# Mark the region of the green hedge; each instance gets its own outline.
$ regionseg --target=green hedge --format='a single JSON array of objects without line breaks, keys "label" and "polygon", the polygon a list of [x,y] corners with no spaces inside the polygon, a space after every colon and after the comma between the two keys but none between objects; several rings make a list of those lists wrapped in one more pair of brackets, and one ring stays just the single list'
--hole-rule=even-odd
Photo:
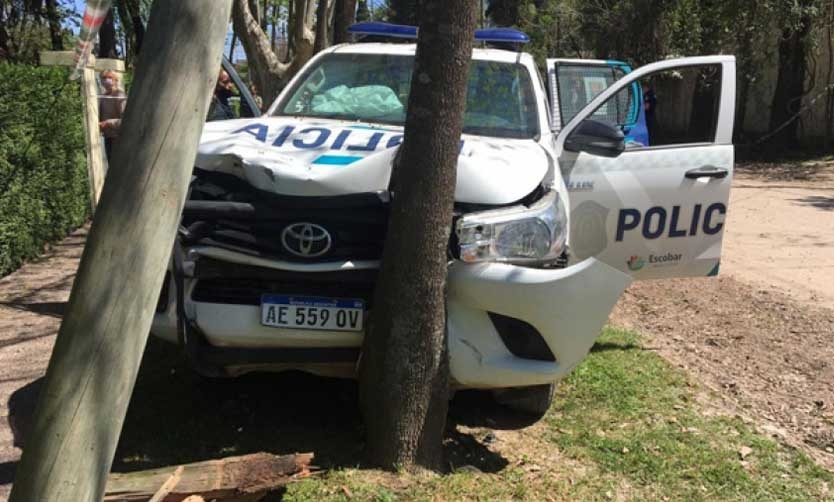
[{"label": "green hedge", "polygon": [[89,194],[87,180],[81,101],[77,82],[67,83],[68,72],[64,69],[0,63],[0,277],[19,267],[24,261],[39,255],[47,243],[62,239],[71,230],[83,224],[89,214]]}]

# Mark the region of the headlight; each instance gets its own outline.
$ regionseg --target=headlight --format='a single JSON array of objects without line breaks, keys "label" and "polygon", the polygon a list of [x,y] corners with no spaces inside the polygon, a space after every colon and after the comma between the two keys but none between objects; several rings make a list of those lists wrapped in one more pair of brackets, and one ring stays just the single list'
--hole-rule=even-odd
[{"label": "headlight", "polygon": [[562,254],[566,239],[567,218],[564,206],[557,192],[551,191],[530,207],[518,206],[468,214],[459,219],[456,226],[456,233],[458,238],[460,259],[466,262],[490,261],[529,264],[538,264],[556,260]]}]

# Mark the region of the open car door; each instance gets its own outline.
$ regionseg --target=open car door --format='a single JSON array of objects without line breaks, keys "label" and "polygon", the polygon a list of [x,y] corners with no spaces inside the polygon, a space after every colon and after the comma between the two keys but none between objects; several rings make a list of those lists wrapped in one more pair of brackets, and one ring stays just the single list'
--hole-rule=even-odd
[{"label": "open car door", "polygon": [[[708,56],[663,61],[645,66],[623,76],[598,93],[584,107],[565,122],[556,139],[556,152],[570,195],[570,237],[571,257],[575,262],[592,256],[639,279],[717,275],[734,159],[732,140],[735,103],[735,58],[731,56]],[[650,93],[657,102],[646,100],[643,111],[649,118],[649,144],[625,143],[622,104],[632,102],[636,92]],[[560,110],[558,88],[571,86],[568,80],[560,81],[558,67],[547,71],[556,82],[551,81],[553,114]],[[553,121],[555,129],[562,124],[561,119]]]}]

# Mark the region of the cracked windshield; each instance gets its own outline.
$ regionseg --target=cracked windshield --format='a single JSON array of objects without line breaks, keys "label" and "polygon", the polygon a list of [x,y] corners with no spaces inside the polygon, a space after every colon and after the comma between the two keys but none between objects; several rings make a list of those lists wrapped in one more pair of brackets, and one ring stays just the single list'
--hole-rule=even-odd
[{"label": "cracked windshield", "polygon": [[[403,125],[410,86],[413,56],[354,54],[336,54],[327,55],[308,69],[289,94],[290,98],[279,105],[274,115],[304,116]],[[515,138],[532,138],[538,133],[535,100],[528,73],[521,65],[490,61],[473,61],[468,82],[466,110],[464,117],[464,132],[469,134]]]}]

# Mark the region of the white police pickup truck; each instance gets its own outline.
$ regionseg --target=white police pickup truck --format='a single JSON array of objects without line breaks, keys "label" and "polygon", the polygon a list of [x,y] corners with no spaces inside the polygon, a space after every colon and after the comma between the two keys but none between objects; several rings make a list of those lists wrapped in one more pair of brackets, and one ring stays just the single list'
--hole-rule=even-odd
[{"label": "white police pickup truck", "polygon": [[[619,296],[632,280],[717,274],[734,157],[732,141],[736,63],[730,55],[667,60],[631,71],[618,62],[547,60],[547,88],[531,55],[517,50],[477,48],[473,51],[448,252],[447,326],[451,377],[457,388],[493,389],[501,402],[529,412],[544,413],[552,397],[553,384],[570,372],[588,353]],[[251,371],[301,370],[329,376],[353,376],[372,303],[392,193],[388,191],[392,160],[401,141],[415,44],[367,42],[334,46],[316,55],[287,86],[263,117],[206,123],[172,261],[153,324],[152,334],[182,346],[195,369],[204,374],[232,376]],[[632,132],[647,124],[642,91],[658,74],[680,75],[692,69],[712,77],[707,101],[692,101],[690,117],[700,110],[709,115],[697,135],[663,134],[662,128],[680,121],[677,110],[659,108],[635,141]],[[413,37],[415,28],[371,23],[353,27],[360,34]],[[479,30],[475,39],[495,44],[522,42],[527,36],[511,29]]]}]

